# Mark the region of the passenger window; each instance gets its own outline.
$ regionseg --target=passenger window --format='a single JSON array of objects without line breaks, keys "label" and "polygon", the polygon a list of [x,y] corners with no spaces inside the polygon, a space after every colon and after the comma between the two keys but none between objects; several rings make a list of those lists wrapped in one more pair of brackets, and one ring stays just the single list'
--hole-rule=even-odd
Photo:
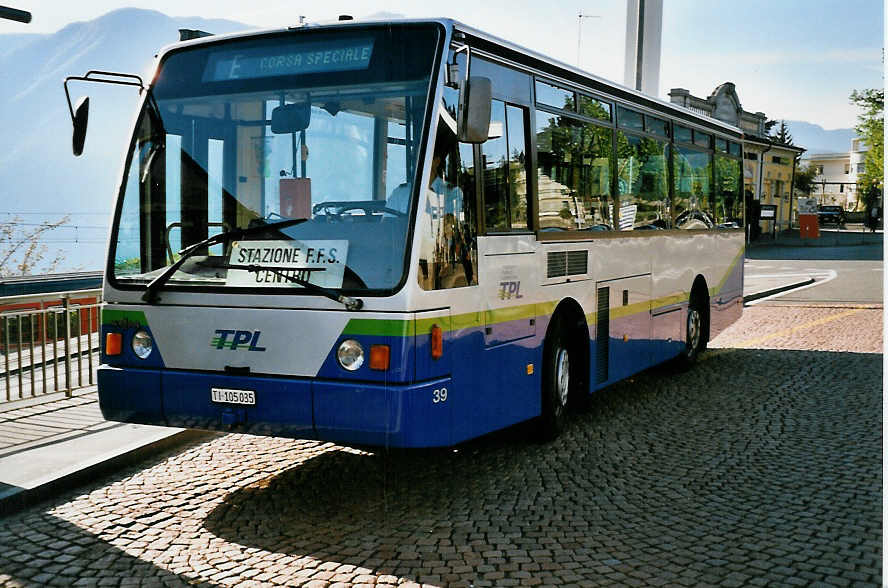
[{"label": "passenger window", "polygon": [[575,97],[573,92],[549,84],[538,80],[535,85],[537,103],[559,109],[569,110],[571,111],[575,110]]},{"label": "passenger window", "polygon": [[528,230],[527,173],[525,109],[510,105],[506,105],[508,157],[509,203],[511,229],[521,231]]},{"label": "passenger window", "polygon": [[572,230],[605,231],[613,229],[612,208],[610,204],[613,156],[612,139],[612,129],[605,127],[543,112],[537,112],[535,133],[537,140],[538,163],[537,186],[536,190],[539,212],[538,226],[541,232],[548,232]]},{"label": "passenger window", "polygon": [[484,168],[484,215],[486,232],[507,232],[511,230],[523,231],[528,229],[527,218],[527,192],[526,149],[524,109],[506,104],[498,100],[493,100],[491,118],[491,136],[482,146],[482,159]]},{"label": "passenger window", "polygon": [[667,143],[652,138],[628,135],[618,130],[617,135],[618,158],[617,162],[619,191],[614,200],[613,209],[616,213],[618,230],[658,230],[671,228],[671,219],[669,209]]},{"label": "passenger window", "polygon": [[427,290],[455,288],[477,284],[477,227],[474,152],[472,144],[458,143],[452,129],[456,127],[443,120],[450,115],[442,109],[439,113],[437,137],[433,152],[429,185],[421,192],[416,230],[419,234],[419,263],[418,280],[421,287]]},{"label": "passenger window", "polygon": [[618,116],[618,127],[641,131],[644,129],[642,114],[619,106],[617,110]]},{"label": "passenger window", "polygon": [[692,137],[693,137],[691,129],[678,125],[674,125],[674,138],[676,142],[692,143]]},{"label": "passenger window", "polygon": [[674,183],[673,224],[676,229],[710,229],[716,225],[710,212],[711,190],[711,176],[712,156],[708,152],[688,147],[678,146],[674,151],[673,163],[674,167]]},{"label": "passenger window", "polygon": [[716,154],[715,161],[715,168],[716,172],[714,214],[718,228],[743,228],[742,211],[743,202],[740,197],[740,190],[742,178],[740,160]]}]

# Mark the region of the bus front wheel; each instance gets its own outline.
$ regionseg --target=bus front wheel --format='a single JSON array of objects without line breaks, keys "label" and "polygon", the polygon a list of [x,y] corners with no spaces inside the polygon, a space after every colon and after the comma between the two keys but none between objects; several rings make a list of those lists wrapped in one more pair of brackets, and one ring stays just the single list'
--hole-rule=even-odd
[{"label": "bus front wheel", "polygon": [[542,412],[538,424],[538,436],[541,441],[551,441],[558,437],[564,427],[571,384],[571,355],[565,332],[560,322],[553,325],[552,333],[547,339],[544,349],[541,398],[542,402]]}]

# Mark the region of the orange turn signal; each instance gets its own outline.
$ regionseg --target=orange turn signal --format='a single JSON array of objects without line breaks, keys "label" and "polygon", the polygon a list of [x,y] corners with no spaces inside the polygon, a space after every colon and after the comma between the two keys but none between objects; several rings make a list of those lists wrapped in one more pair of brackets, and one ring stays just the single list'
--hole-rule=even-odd
[{"label": "orange turn signal", "polygon": [[384,371],[388,369],[390,364],[390,349],[389,345],[375,344],[370,346],[370,369]]},{"label": "orange turn signal", "polygon": [[122,351],[122,334],[118,333],[106,333],[105,350],[105,354],[109,356],[114,355],[120,355]]},{"label": "orange turn signal", "polygon": [[443,333],[441,327],[436,324],[431,327],[431,354],[433,359],[440,359],[443,355]]}]

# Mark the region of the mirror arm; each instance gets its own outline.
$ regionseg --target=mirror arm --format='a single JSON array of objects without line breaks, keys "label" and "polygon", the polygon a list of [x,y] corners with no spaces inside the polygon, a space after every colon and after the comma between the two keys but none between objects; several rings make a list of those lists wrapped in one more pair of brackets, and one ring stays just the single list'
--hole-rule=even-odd
[{"label": "mirror arm", "polygon": [[71,100],[68,85],[68,81],[76,81],[95,82],[139,87],[140,91],[147,89],[141,77],[137,75],[133,74],[120,73],[94,70],[90,70],[85,76],[70,76],[66,77],[63,84],[70,114],[73,125],[74,119],[74,111]]}]

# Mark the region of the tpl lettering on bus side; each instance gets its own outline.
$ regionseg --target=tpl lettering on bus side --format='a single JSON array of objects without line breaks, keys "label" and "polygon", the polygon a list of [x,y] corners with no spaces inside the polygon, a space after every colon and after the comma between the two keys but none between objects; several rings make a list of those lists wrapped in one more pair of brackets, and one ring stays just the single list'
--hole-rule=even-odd
[{"label": "tpl lettering on bus side", "polygon": [[520,293],[520,281],[504,281],[499,283],[499,288],[498,297],[502,300],[519,299],[523,297]]},{"label": "tpl lettering on bus side", "polygon": [[211,346],[217,349],[227,348],[231,350],[236,350],[245,348],[249,351],[260,351],[264,352],[267,348],[259,346],[259,339],[262,331],[252,331],[221,329],[214,330],[215,335],[211,341]]}]

